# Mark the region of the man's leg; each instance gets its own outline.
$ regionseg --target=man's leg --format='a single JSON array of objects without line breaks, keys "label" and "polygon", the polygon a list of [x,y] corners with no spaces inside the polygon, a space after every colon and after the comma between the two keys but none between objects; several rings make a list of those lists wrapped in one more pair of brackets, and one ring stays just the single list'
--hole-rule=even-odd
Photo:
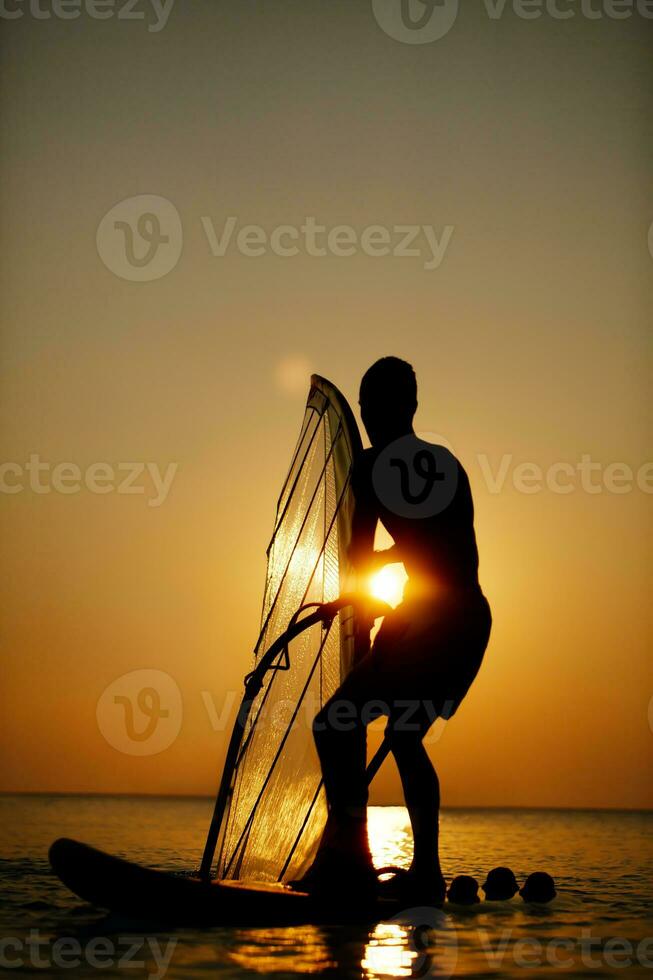
[{"label": "man's leg", "polygon": [[383,713],[378,703],[375,709],[364,696],[369,688],[368,670],[357,668],[319,713],[313,723],[314,738],[321,765],[329,811],[329,816],[322,843],[322,847],[341,854],[362,867],[373,868],[367,835],[367,813],[368,791],[366,773],[366,754],[367,748],[366,727],[372,719]]},{"label": "man's leg", "polygon": [[402,734],[392,733],[392,750],[399,772],[414,839],[414,853],[411,870],[419,879],[429,886],[444,893],[444,882],[439,859],[439,826],[440,788],[437,774],[422,743],[421,735],[411,733]]},{"label": "man's leg", "polygon": [[[403,614],[407,627],[396,641],[391,632],[380,631],[375,646],[389,677],[386,687],[405,692],[409,701],[419,690],[430,699],[419,701],[417,715],[413,713],[410,719],[393,711],[388,732],[401,780],[414,838],[414,855],[410,872],[434,898],[444,898],[445,885],[439,859],[439,826],[440,788],[438,776],[421,741],[435,719],[434,706],[446,718],[452,717],[476,676],[489,636],[491,619],[486,599],[469,609],[465,606],[445,614],[441,610],[433,620],[432,610],[419,605],[407,608]],[[399,667],[393,680],[392,673],[395,663]]]}]

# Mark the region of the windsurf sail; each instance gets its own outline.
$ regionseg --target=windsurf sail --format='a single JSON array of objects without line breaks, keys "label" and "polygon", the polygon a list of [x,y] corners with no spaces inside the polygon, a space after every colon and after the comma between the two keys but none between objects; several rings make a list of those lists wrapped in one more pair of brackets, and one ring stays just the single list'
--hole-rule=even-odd
[{"label": "windsurf sail", "polygon": [[[357,425],[347,401],[331,383],[313,375],[299,439],[278,502],[274,528],[267,554],[267,572],[260,634],[255,649],[255,662],[240,717],[241,728],[234,731],[202,868],[204,874],[211,867],[214,847],[218,845],[217,878],[283,881],[299,877],[313,860],[325,821],[326,809],[319,762],[312,738],[312,719],[350,670],[363,632],[351,605],[321,615],[320,607],[353,589],[353,570],[348,559],[355,502],[351,486],[352,463],[362,447]],[[300,619],[296,613],[307,604],[321,605]]]}]

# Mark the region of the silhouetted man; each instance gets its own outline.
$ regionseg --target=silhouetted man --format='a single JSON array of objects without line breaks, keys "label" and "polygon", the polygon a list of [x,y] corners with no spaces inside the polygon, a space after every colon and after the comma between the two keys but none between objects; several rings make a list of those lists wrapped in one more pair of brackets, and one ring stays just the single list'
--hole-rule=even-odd
[{"label": "silhouetted man", "polygon": [[[416,374],[408,363],[391,356],[377,361],[363,376],[360,391],[360,412],[372,446],[355,461],[352,479],[356,502],[351,559],[362,576],[390,563],[402,561],[409,577],[402,604],[386,616],[370,651],[361,659],[314,721],[314,735],[321,763],[330,813],[318,856],[301,884],[314,891],[338,886],[346,892],[371,890],[377,885],[367,838],[366,725],[381,715],[388,715],[387,733],[399,771],[414,837],[414,858],[409,872],[387,883],[386,890],[415,901],[441,902],[446,891],[438,855],[439,781],[421,740],[437,717],[449,718],[454,714],[478,672],[490,634],[491,614],[478,582],[478,557],[473,522],[473,504],[468,478],[462,466],[446,448],[421,441],[412,430],[417,403]],[[374,552],[371,543],[379,519],[396,542],[386,551]]]}]

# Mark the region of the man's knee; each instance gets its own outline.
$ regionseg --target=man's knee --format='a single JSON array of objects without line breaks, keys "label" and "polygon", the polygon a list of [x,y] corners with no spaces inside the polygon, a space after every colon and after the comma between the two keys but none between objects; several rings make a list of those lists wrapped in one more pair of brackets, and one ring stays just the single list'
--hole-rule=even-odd
[{"label": "man's knee", "polygon": [[317,744],[338,735],[359,731],[365,724],[358,707],[350,700],[340,697],[333,697],[326,703],[314,718],[312,728],[314,738]]},{"label": "man's knee", "polygon": [[422,742],[423,733],[420,731],[405,731],[399,730],[389,727],[386,731],[386,737],[389,742],[390,748],[397,762],[402,761],[411,761],[425,751]]}]

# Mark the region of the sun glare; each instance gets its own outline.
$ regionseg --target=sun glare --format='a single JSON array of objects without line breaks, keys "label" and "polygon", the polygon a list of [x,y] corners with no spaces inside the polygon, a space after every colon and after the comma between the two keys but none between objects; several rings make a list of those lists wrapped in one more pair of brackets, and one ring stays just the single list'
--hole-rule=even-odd
[{"label": "sun glare", "polygon": [[402,602],[404,586],[407,580],[407,576],[403,564],[387,565],[372,577],[369,588],[371,593],[374,597],[387,603],[394,608]]}]

